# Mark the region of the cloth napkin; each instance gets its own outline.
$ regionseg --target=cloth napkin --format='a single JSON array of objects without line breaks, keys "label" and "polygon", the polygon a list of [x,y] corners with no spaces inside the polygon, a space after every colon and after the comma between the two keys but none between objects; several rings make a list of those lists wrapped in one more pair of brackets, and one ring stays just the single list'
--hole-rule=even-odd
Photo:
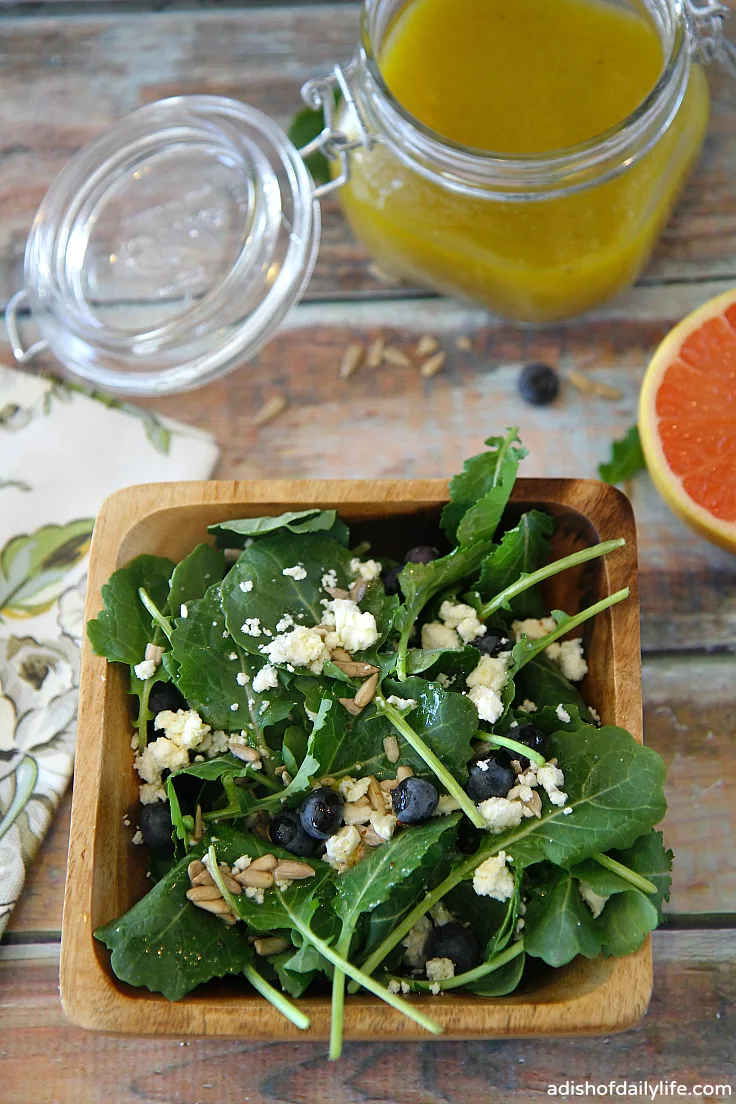
[{"label": "cloth napkin", "polygon": [[211,476],[219,452],[211,436],[106,395],[89,393],[76,385],[32,376],[0,365],[0,936],[21,891],[28,870],[72,774],[76,729],[78,684],[88,549],[95,516],[104,498],[121,487],[144,482],[201,479]]}]

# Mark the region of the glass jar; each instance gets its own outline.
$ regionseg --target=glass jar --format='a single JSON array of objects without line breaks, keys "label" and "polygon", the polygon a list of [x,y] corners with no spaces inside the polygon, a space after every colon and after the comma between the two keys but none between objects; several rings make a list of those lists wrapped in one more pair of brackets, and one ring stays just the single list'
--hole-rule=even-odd
[{"label": "glass jar", "polygon": [[[72,374],[121,394],[161,394],[192,389],[228,373],[257,353],[307,286],[320,242],[319,196],[337,189],[354,230],[384,267],[439,290],[467,295],[512,318],[541,322],[581,312],[614,294],[639,273],[699,150],[707,126],[708,95],[703,72],[690,59],[733,58],[720,30],[728,9],[710,0],[694,11],[693,0],[641,0],[660,36],[665,64],[653,91],[631,115],[595,140],[556,153],[504,158],[460,146],[427,129],[392,97],[380,73],[380,51],[388,29],[407,0],[365,0],[360,49],[350,66],[309,82],[301,92],[307,104],[323,112],[324,124],[318,136],[300,151],[265,114],[247,105],[217,96],[176,97],[140,108],[80,151],[52,183],[31,227],[25,255],[25,287],[7,304],[6,323],[14,355],[23,364],[47,348]],[[316,188],[303,160],[319,149],[333,162],[332,181]],[[32,321],[40,334],[29,346],[23,338]]]}]

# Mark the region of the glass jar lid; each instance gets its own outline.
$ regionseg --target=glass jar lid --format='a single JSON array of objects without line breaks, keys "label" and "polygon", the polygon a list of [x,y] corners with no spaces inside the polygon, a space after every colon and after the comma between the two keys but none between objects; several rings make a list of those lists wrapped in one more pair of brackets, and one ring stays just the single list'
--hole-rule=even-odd
[{"label": "glass jar lid", "polygon": [[290,307],[299,300],[311,276],[320,240],[320,212],[310,175],[294,144],[267,116],[252,107],[223,97],[199,95],[169,98],[134,111],[78,153],[53,182],[34,220],[25,254],[25,294],[42,339],[31,351],[20,348],[14,309],[8,319],[16,355],[25,360],[43,343],[76,376],[125,394],[160,394],[191,389],[224,375],[255,354],[274,332]]}]

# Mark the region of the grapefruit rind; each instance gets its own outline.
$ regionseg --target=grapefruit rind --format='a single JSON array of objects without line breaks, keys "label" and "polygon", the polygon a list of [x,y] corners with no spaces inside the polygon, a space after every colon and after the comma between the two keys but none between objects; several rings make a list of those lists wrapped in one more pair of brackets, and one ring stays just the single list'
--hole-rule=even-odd
[{"label": "grapefruit rind", "polygon": [[641,389],[639,403],[639,429],[643,451],[651,477],[657,489],[675,514],[700,535],[730,552],[736,552],[736,524],[718,519],[692,499],[685,489],[681,480],[671,469],[661,445],[656,408],[657,395],[663,375],[674,361],[686,339],[707,321],[724,313],[730,307],[736,305],[736,290],[731,290],[712,299],[688,315],[670,331],[658,347],[648,367]]}]

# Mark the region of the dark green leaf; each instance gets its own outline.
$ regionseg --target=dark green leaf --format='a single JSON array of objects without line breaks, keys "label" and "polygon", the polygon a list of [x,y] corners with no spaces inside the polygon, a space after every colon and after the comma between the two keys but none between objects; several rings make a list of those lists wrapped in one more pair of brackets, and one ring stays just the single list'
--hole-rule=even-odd
[{"label": "dark green leaf", "polygon": [[175,773],[172,777],[176,778],[184,774],[202,779],[204,781],[213,781],[221,779],[225,775],[229,775],[235,778],[244,777],[248,774],[248,765],[234,756],[228,754],[200,762],[193,762],[188,766]]},{"label": "dark green leaf", "polygon": [[[445,690],[439,685],[418,677],[412,677],[401,683],[386,679],[383,688],[385,696],[393,695],[416,700],[418,704],[407,716],[408,723],[460,783],[464,783],[468,776],[467,763],[472,757],[471,741],[475,736],[478,724],[477,709],[467,696]],[[417,774],[427,775],[428,768],[414,750],[403,741],[400,735],[390,728],[399,741],[401,762],[410,764]]]},{"label": "dark green leaf", "polygon": [[301,764],[306,756],[308,738],[304,729],[297,725],[292,725],[285,730],[282,745],[282,758],[288,772],[293,778],[297,773]]},{"label": "dark green leaf", "polygon": [[[321,108],[317,110],[304,106],[293,118],[287,132],[289,138],[298,149],[302,148],[319,136],[322,132],[325,125],[323,112]],[[317,151],[304,158],[306,164],[316,184],[324,184],[330,181],[329,161],[323,153]]]},{"label": "dark green leaf", "polygon": [[525,963],[525,954],[522,953],[508,963],[476,982],[469,984],[465,988],[479,996],[492,997],[506,996],[515,991],[519,984],[523,975]]},{"label": "dark green leaf", "polygon": [[463,473],[454,477],[450,483],[450,501],[443,511],[441,524],[448,538],[462,544],[492,540],[515,483],[519,463],[528,452],[516,443],[518,438],[516,429],[510,429],[505,437],[491,437],[485,441],[488,450],[465,461]]},{"label": "dark green leaf", "polygon": [[[530,714],[517,711],[513,715],[519,725],[531,723],[545,735],[550,735],[559,731],[574,731],[590,725],[590,721],[581,717],[578,708],[570,704],[563,706],[571,720],[566,722],[559,718],[556,707],[548,706]],[[505,733],[513,738],[513,729],[504,727]]]},{"label": "dark green leaf", "polygon": [[225,571],[225,562],[223,553],[206,544],[200,544],[175,567],[170,580],[169,609],[173,617],[178,618],[181,607],[191,601],[202,598],[208,589],[221,581]]},{"label": "dark green leaf", "polygon": [[137,557],[124,567],[115,572],[102,588],[103,608],[98,617],[87,624],[87,633],[94,652],[105,657],[112,662],[120,662],[133,666],[143,661],[147,643],[152,642],[154,633],[152,618],[141,602],[138,593],[139,588],[144,588],[159,609],[165,609],[169,590],[169,580],[174,569],[173,561],[159,557],[143,555]]},{"label": "dark green leaf", "polygon": [[471,882],[467,881],[459,884],[444,897],[443,902],[452,913],[463,923],[469,923],[482,949],[491,946],[492,950],[501,950],[505,944],[496,947],[496,937],[504,924],[508,910],[508,902],[500,902],[488,896],[480,896],[476,894]]},{"label": "dark green leaf", "polygon": [[[669,901],[673,852],[664,848],[662,832],[652,830],[641,836],[627,850],[611,852],[610,857],[649,880],[657,887],[657,893],[648,897],[661,916],[663,902]],[[573,877],[586,882],[594,892],[603,897],[630,891],[633,887],[629,881],[592,860],[588,860],[571,868],[570,872]]]},{"label": "dark green leaf", "polygon": [[527,953],[544,961],[555,968],[564,965],[579,955],[594,959],[600,952],[601,940],[589,910],[583,902],[574,879],[563,870],[555,869],[547,881],[533,890],[528,899],[525,918],[524,943]]},{"label": "dark green leaf", "polygon": [[340,543],[347,545],[349,537],[348,529],[337,516],[337,510],[323,510],[314,508],[301,511],[289,511],[277,516],[265,516],[221,522],[208,527],[208,531],[215,536],[218,547],[243,548],[249,540],[282,530],[287,530],[295,534],[325,532]]},{"label": "dark green leaf", "polygon": [[407,656],[407,670],[410,675],[423,674],[425,678],[431,681],[437,681],[437,675],[443,675],[448,681],[444,687],[459,692],[465,689],[465,680],[480,662],[480,652],[473,645],[467,645],[462,648],[450,649],[409,649]]},{"label": "dark green leaf", "polygon": [[633,424],[623,438],[612,443],[611,459],[606,463],[600,464],[598,469],[600,477],[603,481],[613,485],[623,482],[632,478],[641,471],[646,470],[646,462],[642,448],[638,427]]},{"label": "dark green leaf", "polygon": [[576,687],[564,676],[558,664],[548,658],[543,653],[535,657],[513,676],[516,689],[516,701],[520,704],[527,699],[535,702],[539,714],[548,707],[553,711],[562,703],[570,713],[570,707],[576,708],[581,716],[589,723],[592,719],[583,699]]},{"label": "dark green leaf", "polygon": [[602,953],[606,956],[618,957],[632,953],[640,947],[648,934],[656,928],[660,919],[657,908],[652,899],[640,891],[630,887],[627,891],[612,896],[595,922],[594,922],[602,944]]},{"label": "dark green leaf", "polygon": [[[554,530],[554,522],[550,516],[535,510],[522,515],[517,526],[505,533],[499,546],[484,560],[476,589],[486,598],[490,598],[517,581],[522,574],[530,574],[544,565],[549,555],[549,540]],[[537,588],[530,588],[511,602],[511,610],[517,618],[538,617],[543,614],[542,600]]]}]

